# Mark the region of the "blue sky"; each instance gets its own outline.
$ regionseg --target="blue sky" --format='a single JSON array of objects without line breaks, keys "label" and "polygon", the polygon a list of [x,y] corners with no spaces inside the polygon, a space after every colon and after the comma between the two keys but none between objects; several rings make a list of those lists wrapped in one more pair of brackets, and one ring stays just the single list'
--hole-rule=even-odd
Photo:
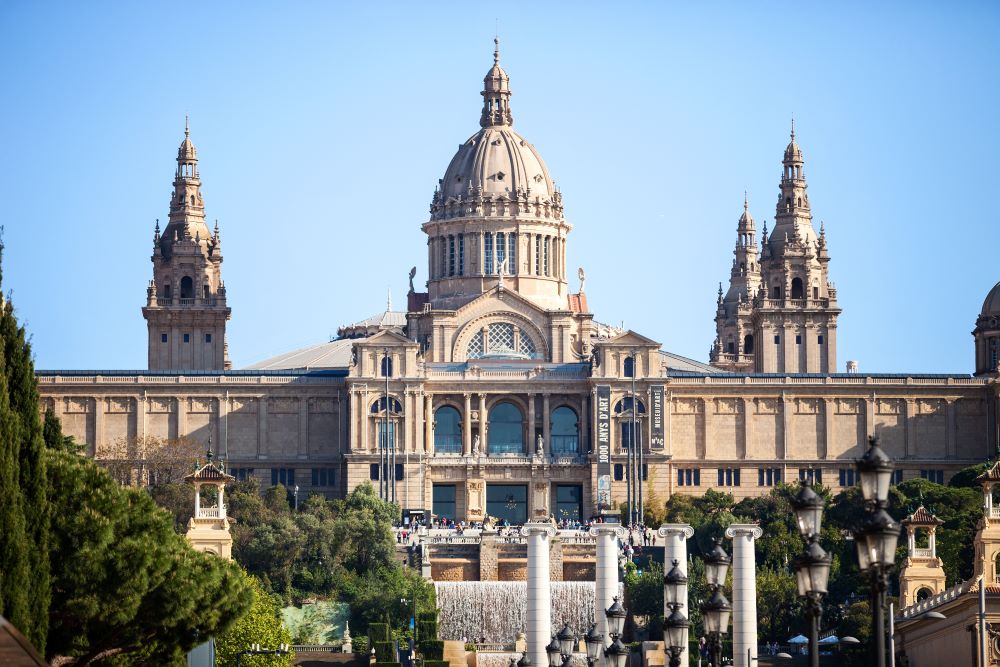
[{"label": "blue sky", "polygon": [[208,218],[219,220],[223,238],[223,272],[233,313],[228,336],[234,368],[326,338],[340,326],[383,310],[387,288],[401,307],[411,265],[426,280],[426,242],[421,230],[433,190],[458,144],[478,129],[481,79],[491,64],[494,28],[499,18],[503,65],[511,77],[515,128],[538,148],[561,189],[571,225],[568,265],[586,267],[588,301],[598,320],[624,325],[662,342],[672,352],[705,360],[713,337],[717,282],[727,280],[745,188],[758,226],[773,221],[781,159],[794,113],[816,221],[824,220],[841,307],[838,366],[857,358],[863,371],[972,372],[972,329],[983,299],[997,280],[997,184],[1000,4],[982,3],[726,3],[551,3],[497,3],[55,3],[7,1],[0,8],[0,58],[5,102],[0,108],[7,162],[0,189],[4,205],[4,283],[32,335],[39,368],[144,368],[147,332],[142,316],[155,218],[166,219],[176,151],[187,112],[199,155]]}]

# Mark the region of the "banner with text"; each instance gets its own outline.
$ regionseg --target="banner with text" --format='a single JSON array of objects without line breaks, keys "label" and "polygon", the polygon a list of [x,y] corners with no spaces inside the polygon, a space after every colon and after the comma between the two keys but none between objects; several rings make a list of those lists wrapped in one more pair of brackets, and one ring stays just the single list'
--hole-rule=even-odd
[{"label": "banner with text", "polygon": [[665,445],[664,428],[664,385],[653,385],[650,387],[651,393],[651,432],[650,445],[651,449],[658,450],[663,450]]},{"label": "banner with text", "polygon": [[595,412],[596,416],[598,465],[597,474],[597,511],[611,508],[611,408],[610,404],[611,396],[611,385],[597,385],[596,390],[596,397]]}]

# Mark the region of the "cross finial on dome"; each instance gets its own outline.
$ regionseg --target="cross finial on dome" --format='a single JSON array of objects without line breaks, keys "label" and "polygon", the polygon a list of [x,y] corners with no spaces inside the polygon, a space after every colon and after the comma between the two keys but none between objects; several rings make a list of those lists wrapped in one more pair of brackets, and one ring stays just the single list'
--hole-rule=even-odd
[{"label": "cross finial on dome", "polygon": [[499,51],[499,38],[497,34],[494,40],[495,45],[494,56],[494,64],[499,65],[500,56]]},{"label": "cross finial on dome", "polygon": [[744,195],[744,212],[748,212],[748,193],[746,189],[745,188]]},{"label": "cross finial on dome", "polygon": [[188,138],[189,136],[189,118],[188,114],[185,114],[185,137]]},{"label": "cross finial on dome", "polygon": [[793,143],[795,140],[795,132],[794,117],[794,113],[791,118],[791,125],[790,138]]}]

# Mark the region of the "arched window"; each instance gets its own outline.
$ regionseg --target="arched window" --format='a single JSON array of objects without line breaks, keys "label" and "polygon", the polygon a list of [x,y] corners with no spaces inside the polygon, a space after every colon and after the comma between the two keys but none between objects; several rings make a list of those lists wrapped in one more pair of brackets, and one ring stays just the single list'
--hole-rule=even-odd
[{"label": "arched window", "polygon": [[164,297],[167,298],[171,298],[171,286],[168,282],[164,287]]},{"label": "arched window", "polygon": [[462,448],[461,417],[458,410],[451,406],[443,406],[434,413],[434,445],[436,453],[453,454],[462,454]]},{"label": "arched window", "polygon": [[998,364],[1000,361],[1000,340],[996,337],[992,337],[989,339],[990,357],[990,370],[996,369]]},{"label": "arched window", "polygon": [[635,361],[634,357],[630,355],[626,357],[624,361],[623,372],[624,377],[635,377]]},{"label": "arched window", "polygon": [[181,280],[181,293],[180,297],[183,299],[194,298],[193,279],[189,276],[184,276]]},{"label": "arched window", "polygon": [[512,403],[502,402],[494,406],[489,412],[488,425],[488,454],[521,454],[525,453],[524,441],[523,417],[520,410]]},{"label": "arched window", "polygon": [[803,283],[801,278],[796,277],[792,279],[791,286],[791,299],[800,299],[804,298],[803,293]]},{"label": "arched window", "polygon": [[491,357],[535,358],[537,354],[536,345],[530,336],[521,328],[505,322],[495,322],[476,332],[469,340],[466,351],[467,358],[472,359]]},{"label": "arched window", "polygon": [[775,299],[780,299],[781,297],[781,290],[780,286],[776,285],[772,287],[772,298]]},{"label": "arched window", "polygon": [[730,340],[727,340],[727,350],[726,350],[728,354],[735,354],[736,350],[735,347],[735,343],[732,339],[728,339]]},{"label": "arched window", "polygon": [[[616,414],[629,413],[632,411],[633,401],[633,397],[624,397],[616,403],[614,410]],[[637,414],[645,414],[646,410],[642,400],[636,400],[637,408]]]},{"label": "arched window", "polygon": [[[377,414],[385,411],[386,403],[386,398],[382,397],[373,403],[371,407],[371,414]],[[398,414],[402,412],[401,406],[398,400],[391,398],[389,400],[389,409],[390,415],[394,414]]]},{"label": "arched window", "polygon": [[919,602],[923,601],[932,596],[932,591],[925,587],[918,589],[916,596],[916,601]]},{"label": "arched window", "polygon": [[743,354],[752,354],[754,350],[754,342],[752,334],[748,334],[744,336],[743,347]]},{"label": "arched window", "polygon": [[553,411],[551,417],[551,449],[553,454],[574,454],[579,453],[579,422],[577,414],[574,410],[566,406],[560,406]]},{"label": "arched window", "polygon": [[209,298],[210,294],[210,289],[208,285],[204,285],[203,288],[203,295],[206,300]]},{"label": "arched window", "polygon": [[194,195],[191,195],[190,200],[191,205],[194,206],[195,204],[195,199]]},{"label": "arched window", "polygon": [[381,359],[380,366],[380,377],[393,377],[393,361],[391,356],[387,355],[383,355]]}]

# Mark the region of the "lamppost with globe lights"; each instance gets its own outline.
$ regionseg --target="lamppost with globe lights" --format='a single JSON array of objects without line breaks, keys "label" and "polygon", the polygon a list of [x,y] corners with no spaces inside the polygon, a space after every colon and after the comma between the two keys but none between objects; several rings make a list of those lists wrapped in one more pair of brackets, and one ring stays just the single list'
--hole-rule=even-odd
[{"label": "lamppost with globe lights", "polygon": [[596,667],[597,661],[601,654],[601,650],[604,646],[604,635],[597,631],[597,626],[595,622],[590,627],[584,638],[586,647],[588,667]]},{"label": "lamppost with globe lights", "polygon": [[710,640],[711,663],[713,667],[721,667],[722,635],[726,633],[728,628],[732,607],[722,591],[731,559],[722,547],[721,539],[717,539],[715,547],[704,559],[707,584],[712,588],[712,595],[702,604],[701,609],[704,629]]},{"label": "lamppost with globe lights", "polygon": [[682,654],[688,643],[688,632],[690,623],[681,610],[686,602],[685,596],[688,579],[686,575],[679,567],[679,560],[675,559],[672,563],[672,568],[664,578],[664,586],[665,604],[672,612],[663,620],[663,634],[665,651],[669,657],[669,667],[680,667]]},{"label": "lamppost with globe lights", "polygon": [[807,543],[803,555],[796,560],[796,570],[799,595],[807,599],[807,613],[810,619],[809,632],[809,661],[811,667],[819,667],[819,654],[818,639],[822,609],[822,600],[827,591],[828,580],[832,560],[818,543],[821,528],[824,500],[806,484],[802,484],[800,491],[792,503],[800,533]]},{"label": "lamppost with globe lights", "polygon": [[619,598],[615,595],[612,605],[605,612],[609,636],[613,642],[605,650],[605,667],[624,667],[629,651],[620,639],[627,613],[625,609],[620,603]]},{"label": "lamppost with globe lights", "polygon": [[869,436],[869,450],[856,463],[866,510],[865,520],[854,536],[860,571],[869,578],[873,626],[873,667],[885,667],[885,598],[888,585],[888,574],[894,564],[896,547],[901,527],[887,512],[889,487],[891,482],[893,467],[892,461],[879,446],[875,437]]}]

